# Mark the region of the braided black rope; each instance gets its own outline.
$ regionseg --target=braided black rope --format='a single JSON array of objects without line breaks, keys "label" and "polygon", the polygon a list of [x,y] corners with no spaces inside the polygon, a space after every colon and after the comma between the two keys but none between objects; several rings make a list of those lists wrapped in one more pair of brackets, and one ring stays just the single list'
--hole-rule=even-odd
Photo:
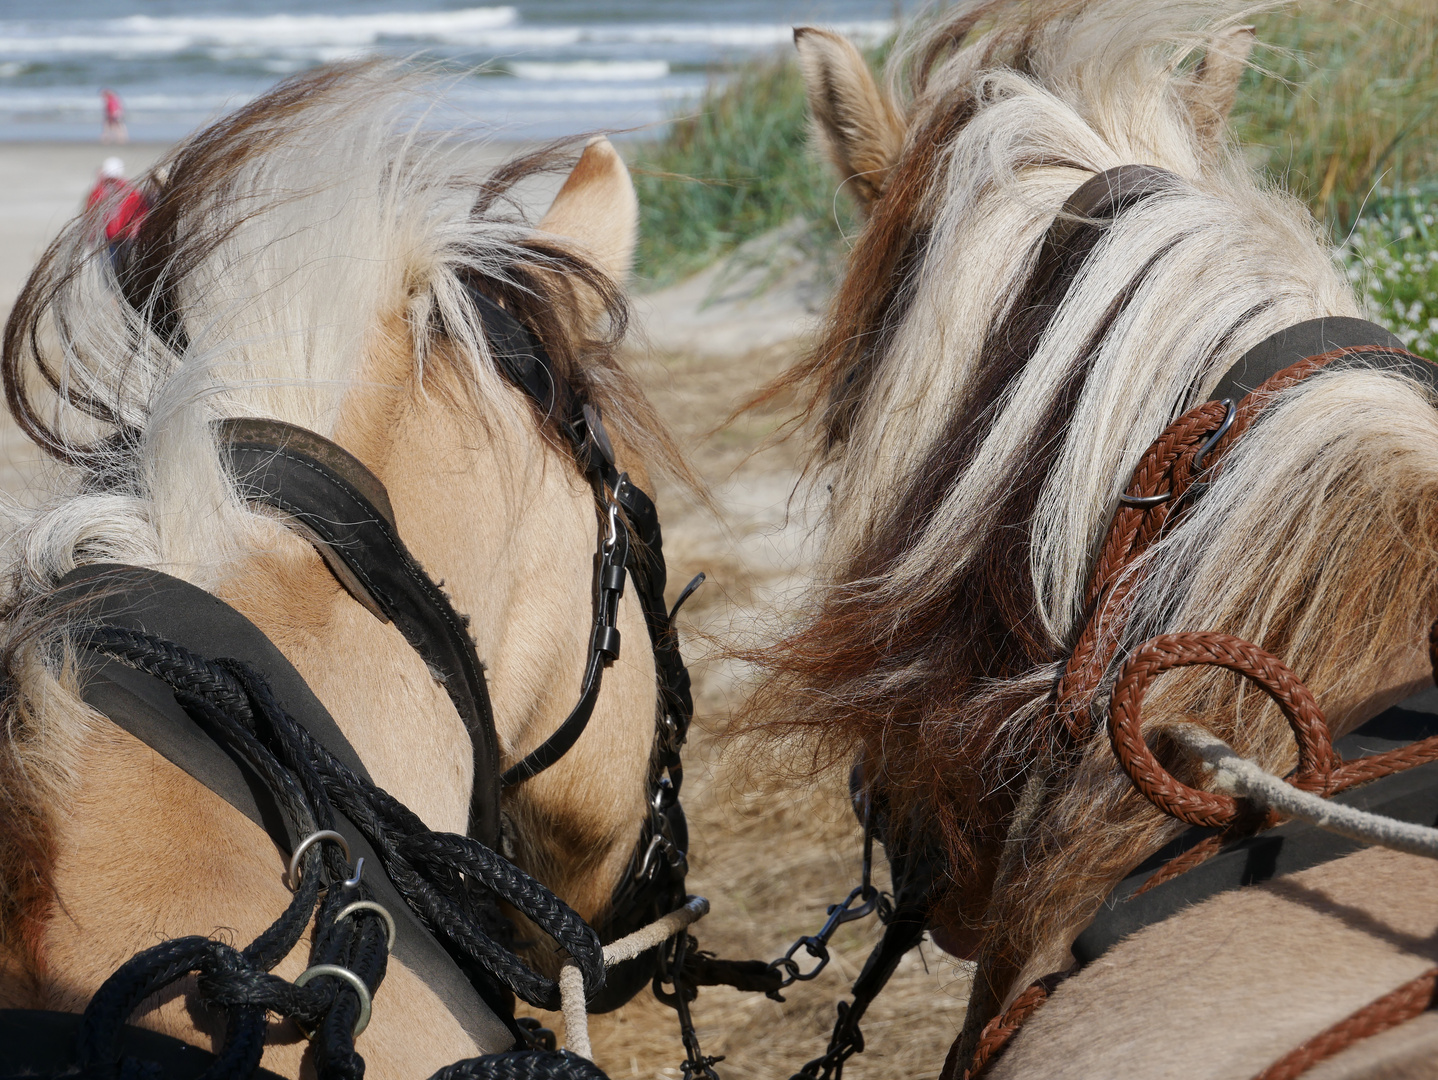
[{"label": "braided black rope", "polygon": [[[557,997],[557,986],[479,928],[475,883],[520,910],[571,954],[592,994],[605,978],[602,951],[596,933],[548,889],[470,837],[431,832],[408,808],[340,763],[282,708],[259,672],[236,660],[211,661],[155,636],[118,627],[88,626],[72,631],[72,642],[164,680],[181,706],[254,768],[298,837],[333,827],[338,807],[367,837],[399,892],[429,928],[458,955],[480,964],[533,1004],[545,1004]],[[225,1040],[203,1080],[249,1080],[260,1067],[268,1012],[293,1019],[310,1033],[319,1080],[363,1080],[365,1062],[355,1049],[353,1029],[362,1004],[348,981],[321,974],[302,988],[269,973],[297,944],[318,904],[309,965],[332,964],[355,973],[373,996],[384,977],[388,956],[386,928],[372,911],[335,921],[340,908],[369,894],[362,882],[351,886],[351,869],[334,844],[317,844],[306,851],[294,898],[278,919],[242,951],[203,936],[173,939],[137,954],[105,981],[85,1010],[77,1052],[81,1074],[99,1080],[159,1080],[153,1067],[120,1054],[120,1041],[127,1018],[143,1001],[180,979],[196,973],[201,1001],[227,1014]],[[569,1052],[527,1050],[467,1059],[437,1072],[431,1080],[506,1080],[510,1078],[606,1080],[601,1069]],[[330,883],[321,898],[322,878]]]}]

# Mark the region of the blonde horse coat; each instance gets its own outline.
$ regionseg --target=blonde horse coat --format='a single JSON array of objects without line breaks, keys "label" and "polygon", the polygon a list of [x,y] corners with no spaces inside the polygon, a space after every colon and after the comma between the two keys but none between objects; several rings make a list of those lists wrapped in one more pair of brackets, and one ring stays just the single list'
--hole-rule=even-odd
[{"label": "blonde horse coat", "polygon": [[[769,728],[812,735],[823,761],[848,762],[856,752],[890,799],[921,817],[948,848],[951,885],[936,915],[938,941],[963,956],[1003,947],[1018,967],[974,997],[996,1009],[1036,977],[1070,964],[1068,948],[1117,880],[1182,829],[1141,799],[1115,763],[1105,734],[1107,697],[1123,648],[1090,706],[1096,734],[1067,782],[1023,835],[1007,837],[1007,824],[1065,661],[1085,620],[1085,588],[1111,517],[1139,457],[1173,418],[1206,396],[1242,353],[1278,330],[1314,317],[1358,315],[1356,302],[1306,210],[1259,180],[1223,137],[1252,34],[1242,21],[1261,5],[1229,0],[964,0],[898,48],[881,85],[849,42],[818,29],[795,32],[818,137],[867,218],[814,353],[780,382],[803,392],[818,435],[817,474],[832,486],[820,582],[795,630],[756,659],[766,675],[755,702]],[[1173,630],[1219,630],[1243,636],[1281,657],[1308,683],[1339,735],[1431,680],[1426,646],[1438,591],[1438,415],[1423,386],[1393,373],[1353,371],[1320,375],[1282,393],[1237,445],[1201,501],[1143,560],[1128,643]],[[1434,962],[1433,867],[1417,859],[1371,852],[1207,904],[1139,935],[1060,988],[993,1073],[997,1077],[1250,1077],[1306,1038]],[[1167,675],[1145,704],[1146,731],[1195,718],[1271,772],[1292,767],[1294,743],[1276,707],[1226,673],[1195,667]],[[1174,190],[1121,213],[1060,292],[1028,292],[1041,243],[1067,198],[1090,176],[1126,163],[1160,166],[1176,176]],[[1387,1051],[1378,1043],[1353,1051],[1349,1075],[1417,1075],[1407,1066],[1374,1064]],[[1034,309],[1044,316],[1032,339],[1017,333]],[[1387,1042],[1423,1037],[1421,1024]]]},{"label": "blonde horse coat", "polygon": [[[9,609],[15,613],[75,564],[114,560],[155,567],[208,589],[242,611],[283,651],[323,702],[377,781],[435,829],[465,831],[473,777],[469,737],[445,692],[393,626],[380,623],[341,589],[307,541],[236,497],[209,434],[214,417],[267,416],[312,428],[350,450],[385,483],[407,545],[467,616],[488,680],[504,766],[514,763],[555,729],[577,697],[587,647],[597,513],[592,490],[567,455],[543,433],[529,401],[497,371],[459,275],[524,284],[528,305],[554,329],[546,343],[564,373],[602,406],[624,468],[643,478],[641,452],[662,463],[669,446],[641,395],[608,355],[625,317],[619,291],[635,241],[636,203],[624,164],[605,140],[589,144],[538,230],[503,209],[509,186],[545,166],[539,159],[511,164],[488,181],[466,175],[462,154],[420,128],[425,99],[391,66],[324,71],[292,81],[175,149],[156,178],[155,240],[138,261],[153,268],[184,334],[168,334],[162,305],[121,303],[94,215],[72,223],[46,254],[17,305],[5,338],[13,405],[27,389],[31,430],[78,465],[57,471],[47,499],[36,511],[11,510]],[[135,951],[186,933],[250,942],[288,903],[281,856],[265,833],[222,799],[77,700],[71,671],[37,648],[32,629],[14,613],[5,630],[11,687],[0,773],[0,1006],[79,1011],[103,979]],[[656,711],[655,667],[639,605],[626,596],[618,617],[627,647],[606,677],[590,726],[569,756],[504,799],[508,853],[590,920],[602,915],[641,830]],[[422,1078],[448,1062],[484,1051],[402,963],[392,960],[359,1048],[375,1078]],[[186,992],[149,1003],[134,1021],[208,1047],[219,1033]],[[274,1028],[263,1065],[295,1077],[306,1044],[290,1024]],[[98,456],[85,450],[109,430],[66,402],[66,394],[104,400],[126,439]],[[306,967],[304,943],[277,970],[290,979]]]}]

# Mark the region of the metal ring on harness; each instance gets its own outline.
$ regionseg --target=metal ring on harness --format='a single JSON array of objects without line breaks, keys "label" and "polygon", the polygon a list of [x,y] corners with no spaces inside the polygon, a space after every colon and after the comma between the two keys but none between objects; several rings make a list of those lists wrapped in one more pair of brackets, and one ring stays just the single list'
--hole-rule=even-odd
[{"label": "metal ring on harness", "polygon": [[291,858],[286,875],[286,884],[293,891],[298,889],[300,882],[300,860],[308,849],[315,844],[322,841],[332,841],[340,844],[346,863],[350,858],[350,851],[346,839],[339,833],[332,830],[321,830],[309,835],[298,844]]},{"label": "metal ring on harness", "polygon": [[[1232,399],[1224,399],[1221,403],[1225,408],[1225,415],[1219,426],[1209,436],[1195,453],[1192,462],[1192,472],[1195,476],[1203,469],[1203,459],[1227,433],[1235,421],[1238,412]],[[1119,501],[1124,506],[1142,509],[1150,509],[1168,502],[1174,496],[1171,490],[1154,495],[1148,496],[1121,495]],[[1207,484],[1196,481],[1186,489],[1186,494],[1197,495]]]},{"label": "metal ring on harness", "polygon": [[[322,976],[331,976],[342,979],[352,987],[359,998],[360,1009],[352,1030],[352,1036],[356,1038],[365,1030],[371,1018],[372,1006],[371,994],[367,986],[357,974],[342,966],[330,964],[321,964],[310,967],[293,980],[296,987],[302,987],[314,978]],[[314,1036],[298,1024],[308,1040]]]},{"label": "metal ring on harness", "polygon": [[379,915],[384,922],[387,930],[387,947],[392,951],[396,940],[397,928],[395,920],[389,911],[377,902],[366,900],[359,900],[350,903],[341,909],[334,917],[333,921],[337,923],[349,916],[360,911],[370,911]]}]

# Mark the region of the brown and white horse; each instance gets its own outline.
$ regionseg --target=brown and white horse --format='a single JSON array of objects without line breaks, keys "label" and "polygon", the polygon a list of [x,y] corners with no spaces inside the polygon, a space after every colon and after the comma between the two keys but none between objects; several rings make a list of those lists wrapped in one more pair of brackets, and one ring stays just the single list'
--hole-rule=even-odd
[{"label": "brown and white horse", "polygon": [[[1242,636],[1283,659],[1316,695],[1336,737],[1432,680],[1427,641],[1438,598],[1438,412],[1425,385],[1397,372],[1352,369],[1316,375],[1279,392],[1225,456],[1217,478],[1136,565],[1126,631],[1095,690],[1080,703],[1090,728],[1060,786],[1026,789],[1054,736],[1054,691],[1089,616],[1087,592],[1104,539],[1142,454],[1177,416],[1203,402],[1235,361],[1278,330],[1322,316],[1359,316],[1357,302],[1307,210],[1257,177],[1224,133],[1253,34],[1242,22],[1262,5],[1226,0],[964,0],[897,51],[881,84],[849,42],[819,29],[795,32],[818,137],[867,218],[813,353],[780,381],[802,392],[817,438],[815,469],[833,489],[822,540],[821,581],[794,631],[755,657],[766,671],[755,701],[769,730],[812,735],[825,762],[863,761],[867,777],[943,844],[951,881],[935,912],[936,938],[955,954],[981,957],[967,1041],[1035,978],[1071,965],[1070,946],[1116,883],[1185,827],[1143,800],[1116,762],[1106,734],[1108,695],[1127,650],[1155,633],[1208,630]],[[993,1070],[994,1077],[1244,1077],[1438,961],[1437,865],[1415,857],[1370,849],[1261,887],[1225,894],[1134,936],[1059,987]],[[1277,707],[1224,670],[1193,666],[1166,676],[1144,703],[1145,734],[1195,720],[1277,775],[1294,766],[1294,740]],[[1165,169],[1164,188],[1111,216],[1061,274],[1040,259],[1066,203],[1093,176],[1130,164]],[[1323,1075],[1433,1075],[1433,1015],[1332,1060]]]},{"label": "brown and white horse", "polygon": [[[465,615],[486,673],[505,768],[541,744],[574,704],[589,647],[597,521],[595,492],[523,393],[502,376],[464,283],[489,281],[519,318],[538,328],[556,370],[603,412],[620,465],[641,483],[647,463],[685,471],[641,392],[612,357],[626,320],[621,291],[636,237],[636,202],[625,166],[606,140],[590,143],[537,228],[512,209],[513,186],[551,168],[552,153],[509,162],[488,179],[472,176],[464,147],[425,132],[426,91],[395,67],[362,65],[300,76],[179,144],[144,182],[153,203],[118,279],[97,210],[69,224],[34,270],[7,326],[5,361],[10,407],[30,435],[60,461],[37,508],[7,507],[6,608],[18,612],[78,564],[113,562],[160,569],[225,599],[259,627],[310,684],[377,782],[437,830],[465,832],[474,782],[470,736],[441,684],[393,625],[376,619],[340,587],[308,540],[241,498],[217,451],[214,420],[242,416],[287,421],[338,442],[383,481],[408,547]],[[80,1011],[102,981],[135,951],[186,933],[252,940],[289,902],[280,852],[261,829],[198,781],[80,702],[73,675],[12,618],[6,629],[7,692],[0,793],[0,1007]],[[557,765],[505,795],[507,853],[592,922],[601,921],[645,824],[656,720],[656,668],[643,616],[631,594],[617,616],[627,646],[606,677],[587,732]],[[394,958],[361,1048],[375,1077],[421,1077],[456,1059],[508,1047],[478,1045],[426,984]],[[215,1027],[183,992],[149,1002],[134,1022],[210,1047]],[[289,1025],[272,1028],[264,1066],[298,1076],[305,1043]],[[276,972],[291,979],[305,966],[301,947]]]}]

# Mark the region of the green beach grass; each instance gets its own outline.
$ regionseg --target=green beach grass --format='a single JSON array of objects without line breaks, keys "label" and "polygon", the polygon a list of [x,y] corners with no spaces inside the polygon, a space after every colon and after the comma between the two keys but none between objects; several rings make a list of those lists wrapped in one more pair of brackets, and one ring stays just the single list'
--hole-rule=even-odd
[{"label": "green beach grass", "polygon": [[[1307,202],[1341,247],[1351,278],[1365,295],[1372,315],[1429,356],[1438,352],[1438,235],[1432,223],[1438,208],[1438,2],[1428,0],[1303,0],[1290,10],[1265,16],[1257,24],[1258,47],[1233,114],[1234,136],[1273,178]],[[783,56],[747,67],[711,90],[693,111],[675,121],[664,140],[640,148],[634,163],[642,217],[637,270],[647,287],[662,286],[699,270],[749,239],[800,218],[814,247],[841,255],[842,237],[855,224],[850,206],[810,147],[803,89],[795,63]]]},{"label": "green beach grass", "polygon": [[742,67],[728,82],[709,91],[691,113],[675,119],[665,140],[645,147],[636,157],[634,172],[642,224],[635,266],[642,281],[659,286],[689,275],[753,237],[800,217],[810,224],[814,241],[822,245],[839,240],[838,215],[848,219],[851,208],[837,196],[831,173],[810,151],[804,90],[796,65],[785,56]]}]

